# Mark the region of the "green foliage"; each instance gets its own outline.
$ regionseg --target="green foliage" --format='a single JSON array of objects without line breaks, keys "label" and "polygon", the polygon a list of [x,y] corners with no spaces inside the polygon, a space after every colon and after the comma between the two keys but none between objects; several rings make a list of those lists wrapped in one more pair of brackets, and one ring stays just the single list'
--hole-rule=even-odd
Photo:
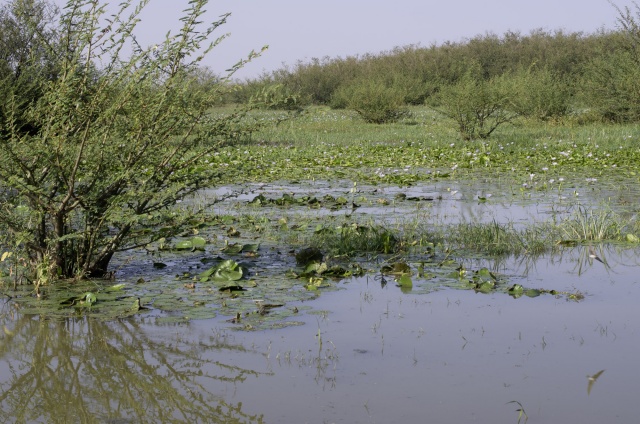
[{"label": "green foliage", "polygon": [[640,120],[640,62],[631,52],[622,50],[611,51],[607,56],[594,59],[587,70],[583,83],[584,97],[584,103],[592,108],[600,116],[605,120],[618,123],[625,122],[636,122]]},{"label": "green foliage", "polygon": [[621,9],[614,5],[618,13],[618,31],[612,38],[612,43],[601,46],[600,54],[596,55],[588,64],[583,81],[583,102],[594,109],[603,119],[614,122],[636,122],[640,120],[640,6],[634,2],[634,10],[628,7]]},{"label": "green foliage", "polygon": [[288,88],[281,84],[271,84],[265,86],[254,94],[250,100],[250,102],[258,105],[266,109],[298,111],[302,109],[303,103],[298,95],[291,92]]},{"label": "green foliage", "polygon": [[327,228],[322,228],[316,231],[317,237],[313,240],[321,247],[331,252],[334,256],[347,255],[356,255],[362,253],[382,253],[386,254],[396,252],[400,245],[399,238],[392,231],[381,226],[363,226],[356,224],[346,224],[335,229]]},{"label": "green foliage", "polygon": [[[404,92],[404,104],[420,105],[442,87],[456,83],[467,71],[469,64],[474,63],[479,67],[478,77],[486,81],[505,74],[517,73],[522,69],[548,70],[559,82],[580,81],[588,62],[614,48],[618,34],[605,32],[590,34],[535,30],[526,35],[515,32],[508,32],[500,36],[489,33],[458,42],[448,42],[430,46],[408,45],[378,54],[368,54],[343,58],[315,58],[308,62],[299,62],[293,66],[281,69],[242,84],[250,91],[260,87],[260,82],[279,83],[313,104],[330,105],[337,108],[347,108],[346,99],[340,93],[352,86],[362,84],[366,81],[377,80]],[[574,83],[563,86],[570,98],[578,88]]]},{"label": "green foliage", "polygon": [[[143,0],[134,5],[132,0],[121,3],[119,12],[104,24],[105,6],[98,0],[69,0],[55,28],[57,38],[43,40],[44,33],[34,32],[34,43],[53,59],[54,74],[41,72],[39,56],[26,59],[28,75],[38,94],[26,99],[15,92],[6,97],[4,130],[0,136],[0,227],[8,237],[7,244],[18,253],[30,270],[38,270],[39,283],[74,276],[101,277],[107,275],[109,262],[116,252],[143,246],[160,238],[177,234],[189,225],[189,215],[199,212],[177,213],[175,205],[201,188],[213,186],[221,177],[220,170],[205,163],[204,159],[213,154],[237,128],[240,112],[213,118],[208,112],[226,89],[225,79],[202,84],[194,76],[201,59],[221,40],[207,41],[213,32],[226,21],[226,15],[204,28],[200,23],[207,0],[192,0],[181,19],[182,28],[158,44],[147,48],[135,43],[133,33],[140,14],[149,1]],[[37,17],[21,9],[18,14],[26,30],[38,26]],[[130,57],[123,57],[122,48],[132,42],[135,47]],[[31,131],[23,131],[25,119],[31,123]],[[10,90],[6,79],[2,81],[2,91]],[[232,71],[243,65],[243,61],[233,66]]]},{"label": "green foliage", "polygon": [[561,226],[565,240],[578,240],[582,241],[587,240],[592,241],[615,240],[621,240],[626,238],[626,233],[622,232],[630,223],[611,210],[606,209],[602,210],[588,208],[584,206],[579,206],[570,217],[563,221]]},{"label": "green foliage", "polygon": [[347,108],[354,110],[368,123],[380,124],[394,122],[407,115],[407,110],[403,107],[405,95],[403,91],[394,86],[390,86],[381,81],[375,80],[364,80],[352,85],[342,87],[336,95],[339,98],[344,98]]},{"label": "green foliage", "polygon": [[3,100],[0,104],[0,133],[6,134],[8,125],[13,125],[16,132],[20,134],[31,133],[37,130],[36,124],[26,113],[27,106],[42,96],[44,88],[42,81],[56,76],[58,72],[56,61],[56,52],[50,48],[58,42],[59,36],[54,24],[59,9],[43,0],[13,0],[0,7],[0,96]]},{"label": "green foliage", "polygon": [[517,112],[509,109],[513,94],[509,89],[509,81],[507,77],[496,77],[487,81],[477,76],[477,67],[467,72],[456,84],[443,86],[435,98],[435,102],[439,105],[437,109],[456,123],[461,137],[465,140],[486,139],[501,125],[512,121],[517,116]]},{"label": "green foliage", "polygon": [[569,112],[572,98],[572,90],[570,84],[557,72],[545,67],[541,69],[532,68],[522,69],[505,76],[505,83],[509,85],[510,97],[510,109],[522,116],[543,120],[547,120],[564,116]]}]

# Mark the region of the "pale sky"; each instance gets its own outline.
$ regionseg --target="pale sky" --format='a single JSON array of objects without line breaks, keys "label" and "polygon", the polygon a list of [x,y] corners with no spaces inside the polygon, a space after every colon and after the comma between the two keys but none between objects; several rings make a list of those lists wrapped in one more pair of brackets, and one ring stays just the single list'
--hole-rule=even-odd
[{"label": "pale sky", "polygon": [[[231,33],[230,37],[214,50],[204,64],[221,73],[253,50],[259,50],[264,44],[270,47],[262,56],[246,66],[236,77],[248,78],[280,68],[283,64],[294,65],[298,60],[307,61],[315,57],[342,57],[387,51],[397,46],[416,44],[425,46],[446,41],[460,41],[489,31],[500,35],[509,30],[526,34],[533,29],[593,32],[600,28],[613,29],[616,25],[617,11],[605,0],[328,0],[210,0],[207,16],[211,21],[223,13],[232,12],[228,23],[220,28],[218,34]],[[189,0],[152,0],[144,14],[140,29],[142,41],[150,44],[162,40],[168,30],[178,28],[180,12],[187,6]],[[619,7],[633,6],[632,0],[614,0]],[[65,0],[54,0],[58,4],[64,4]],[[121,0],[111,0],[116,6]]]}]

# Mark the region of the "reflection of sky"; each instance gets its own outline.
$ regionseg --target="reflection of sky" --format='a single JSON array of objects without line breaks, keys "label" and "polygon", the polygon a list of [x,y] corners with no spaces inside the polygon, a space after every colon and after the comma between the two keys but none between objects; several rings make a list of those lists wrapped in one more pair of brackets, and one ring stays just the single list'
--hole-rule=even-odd
[{"label": "reflection of sky", "polygon": [[[579,275],[574,270],[583,253],[577,249],[566,252],[563,258],[545,258],[529,268],[529,273],[509,281],[528,287],[585,292],[586,299],[578,303],[547,295],[531,298],[514,299],[504,294],[477,294],[471,291],[444,290],[424,295],[403,295],[392,281],[383,290],[372,276],[344,284],[345,290],[324,294],[309,306],[330,313],[307,316],[307,325],[272,333],[243,335],[242,340],[268,346],[264,360],[275,374],[234,387],[232,399],[251,406],[252,411],[264,413],[268,422],[311,422],[310,416],[320,422],[425,422],[444,423],[517,421],[516,405],[506,403],[516,399],[522,403],[531,421],[550,423],[562,422],[601,423],[614,416],[622,422],[635,420],[634,396],[640,389],[640,376],[635,365],[638,351],[637,333],[640,329],[635,306],[640,295],[636,263],[633,268],[620,266],[639,252],[604,252],[613,269],[608,271],[598,263],[585,263],[586,271]],[[587,396],[588,377],[603,369],[603,373]],[[322,351],[318,353],[317,330],[322,336]]]},{"label": "reflection of sky", "polygon": [[[548,295],[514,299],[503,293],[483,294],[460,290],[443,290],[422,294],[402,294],[391,279],[383,289],[373,275],[339,283],[342,290],[322,293],[316,301],[288,302],[284,307],[301,309],[294,319],[307,322],[303,326],[256,332],[229,331],[233,325],[220,320],[194,320],[189,323],[161,325],[143,317],[104,323],[79,320],[64,322],[3,314],[0,324],[5,325],[0,352],[0,389],[18,384],[7,398],[24,402],[11,405],[0,400],[4,412],[16,413],[16,405],[36,414],[55,414],[54,405],[72,421],[81,414],[112,420],[136,417],[130,405],[138,405],[147,421],[140,418],[135,422],[173,422],[186,410],[187,416],[199,417],[219,405],[236,405],[246,420],[253,415],[264,415],[264,423],[344,422],[355,423],[385,422],[484,423],[517,421],[517,406],[508,402],[518,400],[533,423],[581,423],[636,422],[635,397],[640,390],[637,302],[639,297],[638,252],[607,247],[597,251],[610,267],[589,260],[583,248],[567,249],[562,256],[546,257],[524,269],[520,263],[502,264],[511,284],[516,282],[530,288],[580,291],[587,296],[579,303]],[[67,363],[85,378],[58,380],[42,371],[62,367]],[[26,378],[20,392],[19,377],[31,372],[44,376],[37,384]],[[588,378],[604,369],[588,395]],[[28,344],[47,339],[46,349]],[[426,282],[414,281],[414,293]],[[469,270],[481,266],[469,262]]]},{"label": "reflection of sky", "polygon": [[[429,45],[446,41],[457,41],[488,32],[502,34],[509,30],[520,31],[525,34],[534,29],[594,32],[601,27],[614,28],[617,11],[604,0],[492,0],[488,1],[466,0],[451,1],[379,0],[328,0],[315,2],[294,0],[214,0],[208,6],[207,20],[214,20],[223,13],[232,12],[231,18],[215,35],[231,33],[231,37],[216,49],[205,62],[217,72],[222,72],[253,50],[258,50],[264,45],[270,45],[269,51],[262,57],[246,67],[238,76],[243,77],[255,77],[263,70],[271,71],[281,67],[283,62],[292,65],[301,60],[381,52],[412,44]],[[187,4],[187,0],[154,0],[142,16],[143,22],[138,37],[143,44],[153,44],[164,38],[168,30],[177,28],[176,21]],[[614,3],[621,6],[632,5],[631,0],[619,0]],[[54,0],[58,4],[64,4],[65,0]]]}]

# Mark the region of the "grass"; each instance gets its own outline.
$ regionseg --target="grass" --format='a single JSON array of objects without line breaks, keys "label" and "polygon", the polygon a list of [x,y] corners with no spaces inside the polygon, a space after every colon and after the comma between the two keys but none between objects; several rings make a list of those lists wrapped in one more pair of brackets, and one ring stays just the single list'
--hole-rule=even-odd
[{"label": "grass", "polygon": [[402,236],[392,230],[381,225],[377,225],[365,226],[353,223],[351,224],[346,223],[342,225],[334,228],[328,227],[322,227],[316,234],[313,240],[314,245],[321,247],[333,256],[353,256],[365,253],[377,253],[388,254],[397,252],[402,247]]},{"label": "grass", "polygon": [[486,223],[474,222],[463,222],[447,225],[432,223],[421,226],[414,222],[407,222],[393,227],[377,224],[365,226],[353,223],[335,227],[324,227],[310,238],[312,244],[333,256],[355,256],[367,253],[386,254],[424,250],[424,246],[440,246],[440,250],[474,253],[480,253],[491,257],[510,256],[522,257],[527,256],[534,257],[554,250],[562,244],[591,241],[602,242],[610,241],[617,242],[627,242],[627,234],[639,235],[640,225],[635,217],[624,218],[608,209],[591,210],[580,206],[568,218],[558,221],[535,222],[517,228],[512,222],[502,223],[494,221]]},{"label": "grass", "polygon": [[597,210],[590,209],[583,206],[578,206],[571,216],[560,224],[565,239],[573,240],[590,241],[622,240],[627,236],[625,230],[633,231],[637,225],[634,219],[630,220],[625,220],[618,214],[608,208]]},{"label": "grass", "polygon": [[494,221],[490,223],[463,223],[457,224],[442,230],[446,235],[446,243],[454,248],[486,253],[491,256],[513,255],[517,256],[526,255],[538,255],[550,250],[555,246],[558,232],[556,228],[544,223],[531,225],[523,229],[517,229],[510,223],[499,223]]}]

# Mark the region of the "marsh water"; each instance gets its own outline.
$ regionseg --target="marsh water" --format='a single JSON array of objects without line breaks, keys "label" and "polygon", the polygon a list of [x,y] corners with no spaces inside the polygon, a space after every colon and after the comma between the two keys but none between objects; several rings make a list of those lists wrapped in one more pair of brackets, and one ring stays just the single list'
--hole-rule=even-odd
[{"label": "marsh water", "polygon": [[[537,258],[459,259],[470,269],[488,268],[510,284],[584,294],[580,300],[551,295],[512,297],[503,292],[486,293],[415,284],[413,291],[402,290],[391,281],[385,284],[373,274],[339,280],[332,290],[319,290],[314,297],[286,301],[285,309],[300,311],[284,320],[297,324],[275,329],[245,331],[225,314],[211,319],[162,320],[154,310],[113,321],[82,317],[55,319],[23,314],[6,296],[0,310],[0,422],[94,423],[195,422],[209,423],[378,423],[401,422],[451,423],[515,423],[528,417],[529,423],[628,423],[637,421],[637,398],[640,391],[640,316],[637,305],[640,298],[640,249],[635,245],[597,244],[597,261],[584,245],[569,246],[558,252]],[[622,204],[637,204],[638,197],[618,183],[597,188],[572,186],[539,196],[515,196],[509,186],[483,183],[478,186],[450,183],[415,187],[405,194],[431,199],[409,205],[362,204],[357,213],[389,219],[425,213],[443,220],[463,219],[528,221],[562,213],[574,206],[579,195],[581,204],[595,205],[606,198]],[[255,192],[279,193],[296,187],[277,185],[254,188]],[[371,196],[392,198],[399,189],[371,188]],[[127,268],[130,285],[136,263]]]}]

